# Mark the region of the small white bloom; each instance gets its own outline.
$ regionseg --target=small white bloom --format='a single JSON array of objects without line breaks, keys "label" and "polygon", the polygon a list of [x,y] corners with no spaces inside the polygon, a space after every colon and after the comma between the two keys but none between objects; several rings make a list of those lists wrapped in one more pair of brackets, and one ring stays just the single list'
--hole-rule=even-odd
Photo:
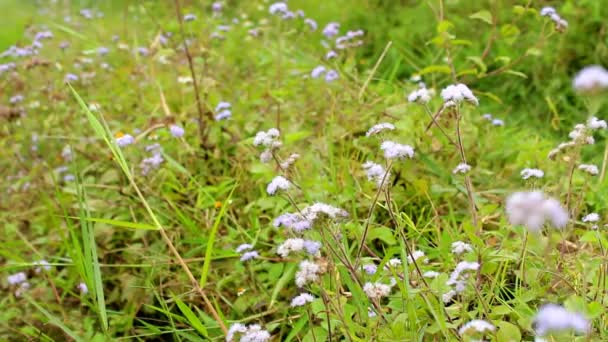
[{"label": "small white bloom", "polygon": [[[407,263],[412,265],[413,261],[418,261],[418,259],[422,259],[423,264],[424,263],[428,262],[428,258],[425,257],[425,253],[424,252],[419,250],[414,250],[416,251],[413,251],[411,257],[409,254],[407,257]],[[413,260],[412,258],[413,256]]]},{"label": "small white bloom", "polygon": [[594,130],[601,129],[608,129],[608,125],[606,121],[605,120],[601,120],[596,117],[592,117],[588,120],[587,125],[587,127]]},{"label": "small white bloom", "polygon": [[595,93],[603,90],[608,88],[608,71],[601,66],[597,65],[593,65],[584,68],[578,72],[573,81],[573,86],[576,91],[587,93]]},{"label": "small white bloom", "polygon": [[43,271],[50,271],[51,269],[51,267],[47,260],[41,260],[36,262],[33,264],[39,266],[35,268],[35,273],[39,273]]},{"label": "small white bloom", "polygon": [[273,149],[280,147],[280,143],[276,140],[280,135],[279,131],[274,128],[270,128],[267,132],[261,131],[257,133],[254,139],[253,144],[255,146],[262,146],[267,147]]},{"label": "small white bloom", "polygon": [[368,180],[372,180],[375,181],[377,187],[379,188],[388,183],[388,181],[390,178],[390,171],[387,175],[385,168],[378,164],[374,163],[370,161],[368,161],[362,165],[363,169],[366,170],[366,175],[367,173]]},{"label": "small white bloom", "polygon": [[561,306],[554,304],[547,304],[542,306],[535,317],[534,322],[535,330],[538,335],[543,336],[549,333],[567,330],[573,330],[580,333],[585,333],[589,332],[591,328],[590,323],[584,316],[578,313],[568,311]]},{"label": "small white bloom", "polygon": [[547,6],[541,9],[540,14],[542,16],[549,16],[553,14],[557,13],[555,9],[555,8]]},{"label": "small white bloom", "polygon": [[460,241],[456,241],[451,244],[451,252],[454,254],[458,255],[462,254],[466,252],[472,252],[473,250],[471,245],[467,243]]},{"label": "small white bloom", "polygon": [[177,125],[170,125],[169,130],[170,128],[170,132],[173,137],[179,138],[183,136],[185,132],[183,128]]},{"label": "small white bloom", "polygon": [[385,141],[381,144],[381,148],[384,152],[385,159],[402,159],[407,157],[412,159],[414,156],[414,150],[411,146],[407,145],[400,144],[390,141]]},{"label": "small white bloom", "polygon": [[538,191],[530,192],[517,192],[509,196],[506,203],[506,211],[510,223],[514,225],[520,224],[526,226],[531,232],[538,232],[548,219],[557,228],[562,228],[568,223],[568,212],[563,208],[559,202],[551,198],[546,198],[542,192]]},{"label": "small white bloom", "polygon": [[259,257],[259,253],[256,251],[250,251],[243,253],[240,259],[241,262],[243,262],[251,260],[256,259]]},{"label": "small white bloom", "polygon": [[599,214],[595,213],[590,213],[582,218],[582,221],[585,222],[597,222],[601,219],[600,218]]},{"label": "small white bloom", "polygon": [[492,114],[488,113],[485,114],[484,115],[483,113],[482,118],[486,120],[491,121],[493,120],[493,118]]},{"label": "small white bloom", "polygon": [[532,177],[539,178],[543,178],[544,174],[543,170],[530,168],[525,168],[520,172],[522,179],[526,180]]},{"label": "small white bloom", "polygon": [[320,77],[322,74],[326,72],[326,68],[323,66],[322,65],[315,67],[311,72],[311,78],[315,79]]},{"label": "small white bloom", "polygon": [[597,175],[599,172],[599,170],[597,166],[592,164],[582,164],[577,168],[592,175]]},{"label": "small white bloom", "polygon": [[493,120],[492,118],[491,124],[494,126],[504,126],[504,121],[500,119],[496,118],[494,118]]},{"label": "small white bloom", "polygon": [[88,289],[87,285],[83,282],[82,282],[78,284],[77,287],[79,290],[81,294],[86,294],[88,293]]},{"label": "small white bloom", "polygon": [[433,271],[427,271],[423,273],[423,277],[426,278],[435,278],[439,276],[440,274],[439,272]]},{"label": "small white bloom", "polygon": [[368,282],[364,284],[363,290],[368,297],[373,300],[376,299],[380,299],[389,295],[391,291],[392,286],[378,282],[372,283]]},{"label": "small white bloom", "polygon": [[116,143],[119,147],[124,147],[133,144],[135,141],[134,137],[129,134],[125,134],[115,139]]},{"label": "small white bloom", "polygon": [[282,176],[277,176],[268,184],[267,189],[267,193],[270,195],[274,195],[277,191],[278,190],[287,190],[290,188],[291,184],[287,179]]},{"label": "small white bloom", "polygon": [[388,123],[380,123],[373,126],[367,131],[366,135],[367,137],[378,134],[379,133],[386,130],[394,130],[395,128],[396,127],[392,124]]},{"label": "small white bloom", "polygon": [[413,91],[408,95],[408,101],[414,103],[412,102],[416,102],[424,104],[428,103],[431,99],[431,92],[427,89],[423,87]]},{"label": "small white bloom", "polygon": [[453,169],[452,173],[455,174],[460,173],[464,174],[468,173],[471,169],[471,166],[465,163],[459,163],[456,168]]},{"label": "small white bloom", "polygon": [[238,246],[235,251],[238,253],[242,253],[241,252],[253,249],[253,246],[250,244],[242,244]]},{"label": "small white bloom", "polygon": [[459,330],[459,334],[462,336],[473,333],[480,333],[484,334],[490,332],[494,332],[495,328],[492,324],[484,320],[472,320],[463,325]]},{"label": "small white bloom", "polygon": [[367,264],[362,266],[363,269],[368,275],[372,275],[376,273],[377,271],[377,266],[374,264]]},{"label": "small white bloom", "polygon": [[317,281],[321,272],[321,267],[312,261],[305,260],[299,263],[299,269],[295,276],[295,282],[298,287],[302,287],[308,283]]},{"label": "small white bloom", "polygon": [[291,307],[299,307],[311,302],[315,299],[314,298],[311,294],[307,293],[303,293],[293,298],[291,302]]},{"label": "small white bloom", "polygon": [[311,30],[312,31],[316,31],[318,27],[317,22],[314,20],[310,18],[306,18],[304,21],[304,22]]},{"label": "small white bloom", "polygon": [[288,12],[288,8],[286,3],[282,2],[277,2],[272,4],[271,4],[269,8],[269,13],[274,15],[275,14],[284,14]]},{"label": "small white bloom", "polygon": [[229,329],[226,336],[226,342],[236,342],[235,335],[239,334],[241,335],[240,342],[265,342],[270,340],[271,336],[269,332],[261,328],[261,326],[256,324],[247,326],[239,323],[234,323]]},{"label": "small white bloom", "polygon": [[18,272],[18,273],[11,275],[10,274],[7,278],[9,285],[17,285],[21,283],[23,283],[27,281],[27,276],[25,272]]},{"label": "small white bloom", "polygon": [[445,100],[446,104],[451,101],[458,103],[464,100],[471,102],[475,105],[479,105],[478,99],[474,96],[473,92],[464,84],[460,83],[458,84],[450,85],[445,88],[441,91],[441,97]]}]

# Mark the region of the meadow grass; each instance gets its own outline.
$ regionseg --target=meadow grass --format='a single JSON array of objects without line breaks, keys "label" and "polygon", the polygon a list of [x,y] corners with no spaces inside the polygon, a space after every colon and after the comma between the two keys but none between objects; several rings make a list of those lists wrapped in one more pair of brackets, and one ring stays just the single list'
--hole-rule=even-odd
[{"label": "meadow grass", "polygon": [[[0,85],[0,224],[4,229],[0,241],[0,340],[89,341],[126,340],[355,341],[599,341],[608,339],[606,309],[607,145],[604,100],[608,75],[604,69],[580,74],[581,85],[572,80],[583,67],[608,61],[605,20],[608,10],[598,1],[533,2],[292,0],[284,4],[258,0],[210,3],[198,1],[56,1],[0,2],[6,20],[0,26]],[[540,15],[545,5],[554,6],[557,17]],[[596,165],[596,176],[579,166]],[[340,23],[335,36],[325,25]]]}]

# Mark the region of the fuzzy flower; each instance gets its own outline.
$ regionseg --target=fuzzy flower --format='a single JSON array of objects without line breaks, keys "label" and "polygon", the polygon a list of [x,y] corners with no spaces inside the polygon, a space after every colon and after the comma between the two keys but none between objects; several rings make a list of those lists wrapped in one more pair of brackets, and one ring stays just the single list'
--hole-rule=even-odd
[{"label": "fuzzy flower", "polygon": [[290,238],[285,241],[278,247],[277,252],[280,256],[284,258],[288,256],[292,252],[298,252],[304,250],[309,254],[314,256],[318,253],[321,247],[321,243],[316,241],[309,240],[305,240],[300,238]]},{"label": "fuzzy flower", "polygon": [[9,285],[17,285],[23,283],[27,281],[27,276],[25,272],[18,272],[18,273],[11,275],[8,276],[7,279]]},{"label": "fuzzy flower", "polygon": [[119,147],[124,147],[133,144],[135,141],[134,137],[129,134],[125,134],[115,139],[116,143]]},{"label": "fuzzy flower", "polygon": [[247,326],[239,323],[235,323],[229,327],[226,337],[226,342],[232,342],[236,341],[236,334],[241,335],[240,342],[265,342],[270,340],[271,336],[269,332],[262,329],[260,325],[255,324]]},{"label": "fuzzy flower", "polygon": [[460,255],[466,252],[472,252],[473,250],[471,245],[467,243],[460,241],[456,241],[451,244],[451,251],[453,254]]},{"label": "fuzzy flower", "polygon": [[185,132],[183,128],[177,125],[170,125],[169,129],[172,136],[178,138],[179,138],[183,136]]},{"label": "fuzzy flower", "polygon": [[77,287],[79,290],[82,295],[83,293],[83,295],[88,293],[88,289],[87,285],[83,282],[82,282],[78,284]]},{"label": "fuzzy flower", "polygon": [[295,163],[295,161],[299,159],[300,157],[300,155],[296,153],[293,153],[289,155],[289,157],[282,162],[280,164],[281,169],[285,170],[289,168],[291,165]]},{"label": "fuzzy flower", "polygon": [[277,191],[278,190],[287,190],[290,188],[291,184],[285,177],[281,176],[277,176],[268,184],[267,189],[267,193],[270,195],[274,195]]},{"label": "fuzzy flower", "polygon": [[532,232],[538,232],[548,219],[555,228],[563,228],[568,222],[568,213],[556,199],[548,198],[540,191],[533,191],[531,192],[516,192],[508,197],[506,203],[506,210],[509,221],[512,225],[522,224]]},{"label": "fuzzy flower", "polygon": [[240,259],[241,262],[249,261],[255,259],[257,259],[259,256],[258,252],[254,250],[255,251],[250,251],[243,253]]},{"label": "fuzzy flower", "polygon": [[480,264],[476,262],[460,261],[457,265],[453,272],[451,273],[450,277],[447,282],[447,285],[452,286],[456,285],[456,290],[458,293],[465,289],[463,287],[463,282],[468,276],[468,272],[478,271]]},{"label": "fuzzy flower", "polygon": [[387,297],[390,293],[393,286],[385,284],[378,282],[372,283],[368,282],[364,284],[363,290],[368,297],[373,300],[382,299],[380,298]]},{"label": "fuzzy flower", "polygon": [[196,20],[196,15],[191,13],[187,13],[189,14],[185,14],[183,18],[184,21],[189,22]]},{"label": "fuzzy flower", "polygon": [[573,81],[573,86],[576,91],[583,93],[589,93],[591,94],[599,92],[608,88],[608,71],[601,66],[597,65],[592,65],[584,68],[578,72]]},{"label": "fuzzy flower", "polygon": [[597,222],[601,219],[600,218],[599,214],[595,213],[590,213],[582,218],[582,221],[585,222]]},{"label": "fuzzy flower", "polygon": [[385,266],[385,270],[389,270],[393,268],[395,268],[402,265],[402,261],[398,258],[393,258],[389,259]]},{"label": "fuzzy flower", "polygon": [[486,113],[482,115],[482,118],[488,121],[491,121],[493,118],[492,114],[488,113]]},{"label": "fuzzy flower", "polygon": [[369,275],[374,275],[377,271],[377,266],[374,264],[367,264],[362,266],[363,270]]},{"label": "fuzzy flower", "polygon": [[474,335],[478,333],[485,334],[485,333],[494,332],[496,328],[490,323],[484,320],[472,320],[463,325],[459,330],[459,334],[462,336],[469,335],[469,334]]},{"label": "fuzzy flower", "polygon": [[423,273],[423,277],[426,278],[435,278],[439,276],[440,274],[439,272],[433,271],[427,271]]},{"label": "fuzzy flower", "polygon": [[314,20],[310,18],[306,18],[304,21],[304,22],[311,30],[312,31],[316,31],[318,27],[317,22]]},{"label": "fuzzy flower", "polygon": [[319,275],[323,272],[320,266],[312,261],[305,260],[299,263],[299,269],[295,276],[295,282],[298,287],[302,287],[308,283],[317,281],[319,279]]},{"label": "fuzzy flower", "polygon": [[146,175],[151,171],[160,167],[160,166],[164,161],[164,159],[160,150],[158,151],[154,151],[154,152],[151,157],[145,158],[142,160],[140,166],[142,170],[142,175]]},{"label": "fuzzy flower", "polygon": [[24,100],[24,96],[20,94],[13,96],[8,101],[12,104],[16,104],[22,102]]},{"label": "fuzzy flower", "polygon": [[388,174],[385,169],[382,165],[377,164],[370,161],[366,161],[362,166],[366,173],[369,180],[375,182],[377,187],[379,188],[388,183],[388,179],[390,178],[390,171]]},{"label": "fuzzy flower", "polygon": [[494,118],[493,120],[492,118],[491,124],[494,126],[504,126],[504,121],[502,119]]},{"label": "fuzzy flower", "polygon": [[223,7],[222,3],[218,1],[219,2],[214,2],[212,5],[212,11],[218,13],[216,12],[221,12]]},{"label": "fuzzy flower", "polygon": [[290,305],[292,307],[299,307],[311,302],[315,299],[314,298],[311,294],[307,293],[303,293],[293,298]]},{"label": "fuzzy flower", "polygon": [[[419,261],[417,260],[422,259],[423,264],[424,263],[428,262],[428,257],[427,259],[424,252],[419,250],[416,250],[412,252],[412,255],[408,255],[407,258],[407,262],[408,264],[412,264],[415,261]],[[413,256],[413,260],[412,258]]]},{"label": "fuzzy flower", "polygon": [[539,178],[543,178],[544,174],[543,170],[530,168],[524,168],[520,173],[522,179],[526,180],[532,177]]},{"label": "fuzzy flower", "polygon": [[329,83],[334,81],[338,79],[339,77],[339,75],[337,71],[332,69],[333,70],[328,70],[326,74],[325,75],[325,81]]},{"label": "fuzzy flower", "polygon": [[325,27],[322,32],[325,37],[327,38],[331,38],[339,34],[340,24],[336,22],[329,22]]},{"label": "fuzzy flower", "polygon": [[325,59],[328,60],[332,59],[337,57],[338,55],[335,51],[331,50],[327,52],[325,56]]},{"label": "fuzzy flower", "polygon": [[45,271],[50,271],[51,269],[51,267],[47,260],[44,260],[44,259],[34,263],[34,265],[38,265],[37,266],[35,269],[35,273],[40,273],[44,270]]},{"label": "fuzzy flower", "polygon": [[283,226],[292,230],[298,233],[311,228],[316,220],[326,217],[335,220],[341,217],[348,217],[348,213],[344,210],[327,204],[318,202],[310,206],[304,207],[299,213],[289,213],[283,214],[276,218],[273,223],[274,227],[278,227]]},{"label": "fuzzy flower", "polygon": [[400,144],[390,141],[385,141],[381,144],[381,148],[384,152],[385,159],[403,159],[407,157],[412,159],[414,155],[414,150],[411,146],[407,145]]},{"label": "fuzzy flower", "polygon": [[107,55],[109,53],[109,49],[106,47],[99,47],[97,50],[98,55],[103,56]]},{"label": "fuzzy flower", "polygon": [[596,117],[591,117],[587,122],[587,126],[588,128],[593,130],[604,129],[608,129],[608,125],[606,121],[605,120],[601,120]]},{"label": "fuzzy flower", "polygon": [[453,169],[452,173],[455,174],[460,173],[464,174],[468,173],[471,169],[471,166],[465,163],[459,163],[456,168]]},{"label": "fuzzy flower", "polygon": [[441,91],[441,96],[444,100],[446,102],[452,101],[458,103],[464,100],[471,102],[475,105],[479,105],[478,99],[475,97],[473,93],[465,84],[460,83],[458,84],[450,85],[445,88]]},{"label": "fuzzy flower", "polygon": [[64,78],[64,82],[68,83],[69,82],[74,82],[79,80],[79,77],[76,75],[72,73],[67,73]]},{"label": "fuzzy flower", "polygon": [[326,69],[324,66],[320,65],[316,67],[311,71],[311,77],[314,79],[319,78],[324,72],[325,74]]},{"label": "fuzzy flower", "polygon": [[418,89],[411,92],[408,96],[408,101],[413,103],[415,102],[419,103],[424,104],[428,103],[431,99],[432,95],[430,91],[424,87]]},{"label": "fuzzy flower", "polygon": [[366,133],[366,137],[367,137],[378,134],[379,133],[386,130],[394,130],[395,128],[396,127],[392,124],[388,123],[380,123],[371,127]]},{"label": "fuzzy flower", "polygon": [[245,251],[253,249],[253,245],[249,244],[242,244],[238,246],[235,251],[238,253],[241,253]]},{"label": "fuzzy flower", "polygon": [[578,169],[588,173],[591,175],[597,175],[599,172],[599,170],[597,166],[592,164],[582,164],[578,166]]},{"label": "fuzzy flower", "polygon": [[579,313],[571,312],[561,306],[554,304],[546,304],[540,308],[534,320],[534,325],[537,335],[542,336],[552,332],[557,332],[567,330],[573,330],[580,333],[588,333],[591,329],[590,323],[584,316]]},{"label": "fuzzy flower", "polygon": [[275,128],[270,128],[267,132],[261,131],[257,133],[254,139],[253,144],[255,146],[273,147],[279,147],[280,144],[277,146],[276,138],[280,137],[280,132]]},{"label": "fuzzy flower", "polygon": [[542,16],[550,16],[553,14],[557,13],[555,9],[555,8],[547,6],[541,9],[540,14]]},{"label": "fuzzy flower", "polygon": [[288,12],[288,7],[286,3],[282,2],[277,2],[272,4],[271,4],[269,8],[269,13],[273,15],[278,14],[284,14]]}]

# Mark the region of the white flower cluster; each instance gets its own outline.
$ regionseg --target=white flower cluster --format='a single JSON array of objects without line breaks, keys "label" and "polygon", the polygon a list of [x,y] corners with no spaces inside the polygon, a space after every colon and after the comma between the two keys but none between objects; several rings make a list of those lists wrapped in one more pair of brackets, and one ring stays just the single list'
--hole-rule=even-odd
[{"label": "white flower cluster", "polygon": [[125,147],[134,143],[135,142],[135,138],[132,135],[128,134],[124,134],[115,139],[116,144],[120,147]]},{"label": "white flower cluster", "polygon": [[270,195],[274,195],[278,190],[282,190],[284,191],[288,190],[291,186],[291,182],[284,177],[282,176],[276,176],[267,186],[267,193]]},{"label": "white flower cluster", "polygon": [[215,114],[215,120],[218,121],[229,119],[232,115],[231,110],[231,104],[228,102],[219,102],[215,109],[216,116]]},{"label": "white flower cluster", "polygon": [[307,293],[303,293],[293,298],[290,305],[292,307],[299,307],[311,302],[315,299],[314,298],[311,294]]},{"label": "white flower cluster", "polygon": [[336,38],[335,43],[335,49],[342,50],[355,47],[361,46],[363,43],[363,41],[357,38],[364,35],[364,31],[359,29],[355,31],[349,31],[343,36]]},{"label": "white flower cluster", "polygon": [[413,255],[408,255],[407,258],[407,262],[408,264],[412,264],[420,259],[423,263],[427,263],[428,261],[428,257],[427,259],[424,252],[419,250],[416,250],[411,253]]},{"label": "white flower cluster", "polygon": [[568,26],[568,22],[562,18],[561,17],[553,7],[550,7],[546,6],[548,7],[543,7],[540,12],[541,16],[546,16],[550,18],[554,23],[556,25],[556,29],[559,31],[564,31]]},{"label": "white flower cluster", "polygon": [[597,65],[593,65],[591,66],[587,66],[577,73],[573,80],[573,86],[576,91],[583,93],[594,94],[602,91],[608,89],[608,71],[601,66]]},{"label": "white flower cluster", "polygon": [[267,331],[262,329],[260,325],[256,324],[251,325],[247,326],[243,324],[239,323],[234,323],[229,329],[226,336],[226,342],[234,342],[237,334],[240,335],[239,342],[262,342],[269,341],[271,337],[270,333]]},{"label": "white flower cluster", "polygon": [[447,303],[456,295],[463,292],[466,287],[466,281],[469,276],[468,272],[477,271],[480,265],[476,262],[461,261],[457,265],[453,272],[451,274],[446,284],[453,287],[452,289],[443,295],[443,301]]},{"label": "white flower cluster", "polygon": [[378,282],[370,283],[372,282],[368,282],[364,284],[363,290],[368,297],[373,300],[377,300],[388,296],[391,292],[393,285],[385,284]]},{"label": "white flower cluster", "polygon": [[477,106],[479,103],[478,99],[475,97],[473,93],[465,84],[460,83],[458,84],[450,85],[445,88],[441,91],[441,96],[445,102],[446,107],[452,106],[465,100]]},{"label": "white flower cluster", "polygon": [[382,131],[389,130],[394,130],[395,128],[396,127],[392,124],[388,123],[380,123],[371,127],[366,133],[366,137],[367,137],[381,133]]},{"label": "white flower cluster", "polygon": [[471,245],[462,241],[456,241],[451,244],[451,251],[453,254],[460,255],[466,252],[472,252],[473,250]]},{"label": "white flower cluster", "polygon": [[580,333],[588,333],[591,328],[590,322],[585,317],[579,313],[571,312],[559,305],[553,304],[546,304],[540,308],[534,320],[535,330],[538,336],[543,336],[549,333],[569,330],[573,330]]},{"label": "white flower cluster", "polygon": [[391,176],[390,172],[387,173],[384,167],[371,161],[366,161],[362,166],[366,173],[369,181],[374,181],[378,189],[389,183],[390,176]]},{"label": "white flower cluster", "polygon": [[495,331],[495,326],[488,322],[484,320],[472,320],[463,325],[459,330],[459,334],[462,336],[468,335],[483,334]]},{"label": "white flower cluster", "polygon": [[514,225],[522,224],[532,232],[538,232],[543,226],[548,219],[555,228],[564,228],[568,222],[568,213],[556,199],[546,197],[544,193],[540,191],[534,191],[530,192],[516,192],[508,197],[506,203],[506,212],[510,223]]},{"label": "white flower cluster", "polygon": [[599,214],[595,213],[591,213],[589,214],[588,214],[582,218],[582,222],[597,222],[601,219],[600,218]]},{"label": "white flower cluster", "polygon": [[257,251],[253,250],[253,245],[249,244],[241,244],[236,248],[236,252],[238,253],[242,253],[241,256],[240,261],[243,262],[251,260],[256,259],[259,257],[259,253]]},{"label": "white flower cluster", "polygon": [[522,179],[526,180],[532,177],[539,178],[543,178],[544,174],[544,172],[543,171],[539,169],[529,168],[524,168],[520,173]]},{"label": "white flower cluster", "polygon": [[265,132],[263,131],[258,132],[255,137],[253,143],[254,146],[261,146],[266,148],[260,155],[260,159],[263,163],[267,163],[271,160],[273,156],[273,152],[280,148],[283,144],[277,139],[280,135],[280,131],[275,128],[272,128]]},{"label": "white flower cluster", "polygon": [[314,256],[318,254],[320,249],[322,245],[319,241],[307,240],[299,238],[291,238],[286,240],[278,247],[277,252],[280,256],[284,258],[288,256],[292,252],[299,252],[304,250],[309,254]]},{"label": "white flower cluster", "polygon": [[490,121],[493,126],[504,126],[504,122],[503,120],[498,118],[494,118],[491,113],[487,113],[482,115],[482,118],[488,121]]},{"label": "white flower cluster", "polygon": [[423,86],[420,86],[419,89],[412,91],[408,96],[408,101],[414,103],[427,104],[431,99],[434,94],[434,90],[430,90]]},{"label": "white flower cluster", "polygon": [[406,145],[400,144],[390,141],[385,141],[381,144],[381,148],[384,152],[385,159],[395,159],[414,158],[414,149],[410,145]]},{"label": "white flower cluster", "polygon": [[596,165],[590,164],[580,164],[578,167],[578,169],[588,173],[588,174],[593,175],[598,175],[599,171],[598,167]]},{"label": "white flower cluster", "polygon": [[302,287],[308,283],[317,281],[319,279],[319,275],[323,272],[322,267],[314,262],[308,260],[300,261],[299,268],[295,276],[295,282],[298,287]]},{"label": "white flower cluster", "polygon": [[21,297],[23,293],[31,287],[31,285],[27,280],[27,274],[24,272],[19,272],[14,274],[7,277],[7,281],[10,286],[15,286],[17,287],[14,293],[15,297]]},{"label": "white flower cluster", "polygon": [[300,157],[301,156],[297,153],[291,153],[288,158],[281,162],[280,163],[279,165],[282,170],[286,170],[294,164]]},{"label": "white flower cluster", "polygon": [[336,219],[346,217],[348,217],[348,213],[344,210],[327,204],[318,202],[310,206],[303,208],[300,212],[283,214],[276,218],[272,224],[276,227],[284,226],[298,233],[311,228],[316,220],[325,217],[332,219]]},{"label": "white flower cluster", "polygon": [[471,169],[471,166],[465,163],[460,163],[453,169],[452,173],[455,174],[462,173],[460,174],[464,174],[468,173]]}]

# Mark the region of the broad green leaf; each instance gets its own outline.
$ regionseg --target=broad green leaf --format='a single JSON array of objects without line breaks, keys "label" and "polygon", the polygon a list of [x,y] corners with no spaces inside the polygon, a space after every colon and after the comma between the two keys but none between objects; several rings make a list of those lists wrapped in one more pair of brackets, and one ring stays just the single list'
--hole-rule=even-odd
[{"label": "broad green leaf", "polygon": [[469,18],[473,19],[477,19],[485,22],[491,25],[493,24],[492,14],[488,11],[486,10],[482,10],[480,11],[475,13],[469,16]]},{"label": "broad green leaf", "polygon": [[203,324],[187,305],[176,296],[173,296],[173,298],[181,312],[182,312],[187,319],[191,326],[204,336],[207,336],[207,330]]}]

